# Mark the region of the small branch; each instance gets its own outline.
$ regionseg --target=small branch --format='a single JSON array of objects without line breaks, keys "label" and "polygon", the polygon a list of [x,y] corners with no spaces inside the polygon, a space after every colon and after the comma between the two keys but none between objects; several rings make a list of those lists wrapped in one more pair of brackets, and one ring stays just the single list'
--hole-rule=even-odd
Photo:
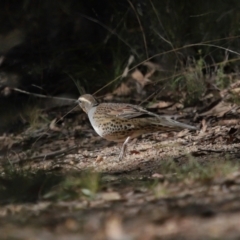
[{"label": "small branch", "polygon": [[74,150],[79,147],[76,145],[68,148],[67,148],[57,151],[52,152],[45,154],[41,154],[37,156],[31,158],[23,159],[12,161],[11,162],[11,163],[16,164],[16,163],[20,163],[28,161],[33,161],[37,159],[41,159],[44,160],[50,157],[55,157],[59,156],[57,157],[63,156],[70,152],[70,151]]},{"label": "small branch", "polygon": [[13,90],[17,92],[18,92],[29,95],[42,98],[55,99],[63,100],[68,101],[70,101],[76,103],[77,100],[76,99],[72,99],[66,98],[56,97],[48,96],[40,94],[32,93],[16,88],[10,88]]},{"label": "small branch", "polygon": [[200,151],[212,152],[219,153],[226,152],[226,150],[220,150],[208,149],[198,148],[199,152]]}]

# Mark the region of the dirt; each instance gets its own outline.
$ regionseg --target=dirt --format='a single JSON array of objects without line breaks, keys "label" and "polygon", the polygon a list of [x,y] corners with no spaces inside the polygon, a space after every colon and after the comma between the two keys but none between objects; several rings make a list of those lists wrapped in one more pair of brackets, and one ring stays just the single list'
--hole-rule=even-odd
[{"label": "dirt", "polygon": [[[236,124],[226,124],[226,120],[219,119],[213,123],[205,120],[194,124],[200,126],[201,130],[193,132],[185,131],[178,133],[163,134],[155,133],[142,136],[128,147],[127,155],[123,161],[118,161],[120,146],[101,139],[92,129],[84,113],[78,111],[66,119],[59,125],[52,123],[50,131],[49,125],[43,124],[35,128],[29,128],[17,134],[4,135],[0,138],[1,148],[2,176],[0,180],[3,186],[7,186],[2,193],[0,211],[0,230],[2,234],[1,239],[110,239],[114,240],[135,239],[239,239],[240,235],[240,207],[239,203],[240,195],[240,174],[238,161],[240,148],[239,129]],[[64,189],[57,189],[61,179],[67,179],[78,176],[88,171],[87,185],[72,184],[74,195]],[[39,183],[26,192],[15,194],[15,188],[23,189],[29,183],[25,177],[26,172],[30,175],[33,182],[40,178]],[[51,186],[48,191],[44,192],[47,176],[56,176],[60,177]],[[49,175],[39,176],[39,172],[43,171]],[[18,173],[18,179],[10,175]],[[95,190],[89,184],[98,185]],[[8,174],[9,165],[11,170]]]}]

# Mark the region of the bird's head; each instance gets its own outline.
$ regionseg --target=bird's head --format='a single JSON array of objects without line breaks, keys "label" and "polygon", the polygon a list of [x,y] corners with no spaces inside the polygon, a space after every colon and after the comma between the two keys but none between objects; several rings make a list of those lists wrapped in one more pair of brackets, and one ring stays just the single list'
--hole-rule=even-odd
[{"label": "bird's head", "polygon": [[88,114],[88,113],[92,107],[97,106],[98,104],[97,100],[91,95],[89,94],[85,94],[81,96],[80,96],[77,101],[77,102],[83,110],[85,112]]}]

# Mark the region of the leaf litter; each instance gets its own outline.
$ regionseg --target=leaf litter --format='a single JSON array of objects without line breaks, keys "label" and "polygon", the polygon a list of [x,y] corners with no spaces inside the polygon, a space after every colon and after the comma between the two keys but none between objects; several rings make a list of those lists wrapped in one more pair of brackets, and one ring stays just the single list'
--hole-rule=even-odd
[{"label": "leaf litter", "polygon": [[[228,88],[212,95],[208,93],[201,100],[199,106],[185,108],[181,102],[165,101],[164,93],[169,96],[168,90],[162,92],[162,98],[148,105],[151,111],[173,115],[180,121],[199,126],[200,131],[192,132],[185,130],[179,133],[159,133],[147,134],[137,139],[135,143],[129,145],[127,157],[122,161],[117,161],[120,146],[97,137],[84,114],[78,109],[71,115],[64,118],[61,124],[56,125],[56,120],[51,118],[54,114],[49,108],[45,113],[49,118],[49,126],[44,123],[36,128],[26,129],[20,133],[5,134],[0,137],[1,183],[0,229],[8,238],[29,239],[92,239],[224,239],[239,239],[240,234],[239,225],[240,172],[239,167],[240,132],[239,128],[240,110],[238,105],[229,100],[239,93],[239,80]],[[132,76],[139,76],[140,83],[136,83],[141,88],[139,93],[135,93],[136,99],[143,99],[152,83],[147,80],[155,71],[150,70],[150,74],[145,78],[135,71]],[[21,195],[25,194],[26,198],[15,197],[9,198],[10,188],[22,189],[21,182],[29,186]],[[122,95],[117,89],[113,94],[109,93],[107,99],[120,99]],[[50,182],[43,182],[47,175],[60,177]],[[63,116],[67,112],[66,108],[57,111],[55,117]],[[126,93],[130,96],[133,89],[125,81]],[[36,194],[34,200],[28,200],[28,194]],[[37,178],[42,169],[44,173]],[[16,174],[19,178],[14,178]]]}]

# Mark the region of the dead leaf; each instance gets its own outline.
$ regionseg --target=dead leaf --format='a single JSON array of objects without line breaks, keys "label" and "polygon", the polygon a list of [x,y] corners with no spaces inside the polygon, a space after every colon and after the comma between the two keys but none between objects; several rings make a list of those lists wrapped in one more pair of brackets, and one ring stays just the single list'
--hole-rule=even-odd
[{"label": "dead leaf", "polygon": [[60,132],[62,130],[60,128],[56,126],[56,124],[58,120],[57,118],[56,118],[52,120],[49,127],[52,131]]},{"label": "dead leaf", "polygon": [[129,95],[131,93],[131,89],[126,83],[122,83],[116,90],[114,90],[113,94],[118,96],[125,95]]},{"label": "dead leaf", "polygon": [[235,94],[240,94],[240,88],[234,88],[236,89],[231,89],[231,92]]},{"label": "dead leaf", "polygon": [[132,150],[131,149],[130,154],[140,154],[140,152],[136,150]]},{"label": "dead leaf", "polygon": [[69,230],[72,231],[76,231],[78,229],[78,225],[76,220],[71,218],[67,218],[69,219],[66,219],[65,223],[65,227]]},{"label": "dead leaf", "polygon": [[183,137],[187,135],[188,135],[189,131],[188,129],[185,129],[181,131],[177,134],[178,139],[179,138]]},{"label": "dead leaf", "polygon": [[98,163],[103,161],[104,158],[102,157],[104,156],[98,155],[95,161],[96,162]]},{"label": "dead leaf", "polygon": [[224,101],[222,101],[220,102],[211,109],[205,112],[199,114],[199,116],[210,116],[223,117],[223,115],[230,111],[232,108],[233,110],[234,105],[226,102]]},{"label": "dead leaf", "polygon": [[151,109],[158,108],[162,109],[160,108],[167,108],[173,105],[175,103],[171,102],[163,101],[159,101],[156,103],[151,104],[148,108]]},{"label": "dead leaf", "polygon": [[9,96],[12,92],[11,88],[7,87],[3,88],[3,90],[1,92],[2,95],[5,96]]},{"label": "dead leaf", "polygon": [[117,216],[111,216],[106,222],[105,230],[107,239],[110,240],[123,240],[128,239],[124,233],[123,231],[122,220]]},{"label": "dead leaf", "polygon": [[204,118],[201,123],[202,123],[202,127],[200,133],[201,134],[206,132],[208,126],[206,121]]},{"label": "dead leaf", "polygon": [[158,173],[154,173],[153,175],[152,173],[152,178],[160,179],[164,179],[164,176],[163,175]]},{"label": "dead leaf", "polygon": [[113,201],[120,200],[121,198],[120,194],[117,192],[104,192],[99,194],[100,198],[106,201]]},{"label": "dead leaf", "polygon": [[227,126],[240,124],[240,119],[222,119],[218,121],[218,125]]},{"label": "dead leaf", "polygon": [[144,76],[140,70],[136,69],[135,70],[131,75],[131,77],[137,81],[141,86],[142,88],[146,85],[152,82],[152,81],[145,76]]}]

